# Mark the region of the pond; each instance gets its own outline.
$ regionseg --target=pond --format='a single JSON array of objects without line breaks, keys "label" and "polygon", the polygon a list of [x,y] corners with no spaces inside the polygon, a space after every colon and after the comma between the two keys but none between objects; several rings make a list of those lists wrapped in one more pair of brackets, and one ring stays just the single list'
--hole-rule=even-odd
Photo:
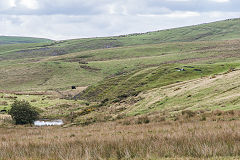
[{"label": "pond", "polygon": [[48,120],[37,120],[39,121],[34,121],[34,125],[37,126],[52,126],[63,125],[64,124],[62,120],[50,120],[52,121]]}]

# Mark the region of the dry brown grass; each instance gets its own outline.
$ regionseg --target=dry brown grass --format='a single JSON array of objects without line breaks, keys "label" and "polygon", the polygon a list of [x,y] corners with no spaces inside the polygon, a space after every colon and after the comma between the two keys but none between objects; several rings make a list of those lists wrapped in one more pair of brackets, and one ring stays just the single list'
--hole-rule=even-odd
[{"label": "dry brown grass", "polygon": [[131,125],[125,126],[114,123],[96,124],[84,127],[72,127],[68,128],[58,127],[42,127],[44,128],[30,127],[0,128],[0,159],[65,159],[71,160],[82,159],[158,159],[162,158],[183,159],[204,159],[208,158],[215,159],[222,157],[221,159],[236,158],[240,156],[240,121],[230,121],[226,122],[204,122],[184,123],[182,124],[170,122],[143,124],[139,125]]},{"label": "dry brown grass", "polygon": [[10,115],[0,114],[0,126],[3,125],[7,125],[12,124],[12,119]]}]

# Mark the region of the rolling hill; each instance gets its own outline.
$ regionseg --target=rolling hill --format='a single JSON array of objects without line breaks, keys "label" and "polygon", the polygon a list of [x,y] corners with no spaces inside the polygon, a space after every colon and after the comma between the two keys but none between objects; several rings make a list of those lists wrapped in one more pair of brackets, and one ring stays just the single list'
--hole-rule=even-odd
[{"label": "rolling hill", "polygon": [[[210,23],[184,27],[180,28],[171,29],[152,32],[133,34],[111,37],[105,37],[89,38],[77,39],[61,41],[57,41],[53,42],[45,39],[40,39],[40,42],[48,42],[46,43],[41,43],[38,45],[30,45],[22,44],[19,48],[19,45],[14,46],[10,47],[7,53],[3,54],[2,52],[2,48],[0,48],[0,59],[9,59],[30,58],[48,56],[56,56],[66,54],[86,51],[100,49],[106,49],[120,47],[124,47],[140,45],[147,45],[164,43],[169,42],[182,42],[205,41],[212,41],[229,40],[240,39],[240,29],[239,22],[240,24],[240,19],[232,19]],[[22,53],[21,54],[20,58],[18,53]],[[30,40],[31,43],[31,37]]]},{"label": "rolling hill", "polygon": [[[96,115],[102,114],[109,115],[110,119],[114,119],[121,114],[128,116],[146,114],[169,111],[170,116],[174,112],[187,109],[196,110],[201,109],[205,109],[209,110],[218,109],[226,110],[231,109],[238,109],[237,94],[232,101],[227,100],[228,94],[234,94],[239,90],[237,80],[234,80],[232,73],[239,73],[240,63],[240,18],[216,22],[161,31],[110,37],[78,39],[61,41],[42,41],[39,43],[28,43],[6,44],[0,45],[0,89],[3,93],[8,92],[12,93],[21,92],[29,93],[36,92],[46,93],[50,91],[60,92],[68,91],[72,86],[83,87],[88,87],[82,92],[67,97],[72,100],[54,100],[54,102],[49,98],[47,101],[41,100],[32,103],[42,107],[44,103],[43,113],[49,116],[68,116],[72,112],[76,112],[77,115],[82,115],[74,117],[76,122],[81,122],[89,119],[93,120]],[[204,95],[197,95],[197,93],[191,91],[195,82],[201,84],[195,91]],[[211,96],[217,99],[215,103],[209,103],[206,96]],[[219,86],[219,82],[225,87],[215,93],[213,88]],[[226,85],[233,80],[234,92]],[[64,103],[66,111],[59,107],[58,101]],[[38,99],[47,99],[41,95],[41,98],[28,99],[31,101]],[[173,89],[177,91],[172,94],[171,86],[178,86]],[[209,88],[204,87],[205,81],[209,82]],[[201,105],[195,107],[195,104],[201,100]],[[208,77],[216,78],[216,82]],[[224,77],[228,79],[228,82],[224,81]],[[12,101],[8,100],[8,107]],[[182,84],[187,89],[182,89]],[[226,77],[221,74],[226,73]],[[121,110],[116,111],[116,107]]]},{"label": "rolling hill", "polygon": [[150,67],[157,67],[163,64],[184,63],[212,63],[234,61],[238,61],[239,44],[239,40],[231,40],[240,38],[239,26],[240,18],[211,23],[160,31],[141,34],[135,34],[115,37],[95,38],[79,39],[54,42],[50,41],[38,43],[28,43],[0,45],[0,55],[1,67],[0,72],[2,76],[0,79],[0,85],[3,90],[37,90],[60,89],[65,89],[72,85],[81,86],[88,86],[100,81],[107,77],[111,77],[120,74],[133,72]]},{"label": "rolling hill", "polygon": [[9,36],[0,36],[0,45],[5,44],[9,44],[24,43],[39,43],[46,42],[50,42],[53,40],[41,38],[25,37]]}]

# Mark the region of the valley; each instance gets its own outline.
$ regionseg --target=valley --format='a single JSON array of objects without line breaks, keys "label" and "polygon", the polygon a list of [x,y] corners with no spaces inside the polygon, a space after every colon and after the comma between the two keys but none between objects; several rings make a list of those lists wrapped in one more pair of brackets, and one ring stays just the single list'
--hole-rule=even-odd
[{"label": "valley", "polygon": [[[0,149],[5,151],[0,153],[0,159],[16,159],[20,157],[24,159],[61,159],[62,155],[67,155],[69,159],[78,159],[78,153],[82,159],[155,159],[159,158],[167,159],[190,158],[194,159],[203,158],[224,159],[239,158],[240,154],[239,141],[240,101],[240,31],[239,18],[211,23],[146,33],[134,34],[111,37],[88,38],[58,41],[44,39],[20,37],[0,37]],[[40,118],[52,120],[60,119],[65,123],[61,126],[38,127],[30,125],[14,125],[8,113],[15,100],[26,100],[40,112]],[[192,140],[198,145],[189,145]],[[70,151],[71,146],[75,146],[75,150]],[[54,151],[54,154],[49,152],[45,148]],[[23,135],[18,141],[18,134]],[[21,153],[20,148],[24,148]]]}]

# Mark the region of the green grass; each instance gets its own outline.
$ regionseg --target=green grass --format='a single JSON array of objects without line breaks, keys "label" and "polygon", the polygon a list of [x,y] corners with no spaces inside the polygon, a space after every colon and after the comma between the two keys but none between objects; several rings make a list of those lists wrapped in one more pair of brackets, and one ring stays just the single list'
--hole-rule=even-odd
[{"label": "green grass", "polygon": [[[6,90],[15,90],[19,91],[24,90],[38,90],[61,89],[66,89],[73,85],[80,86],[88,86],[96,83],[108,77],[112,77],[118,75],[125,74],[153,67],[160,67],[165,64],[173,64],[177,63],[182,64],[212,64],[221,62],[223,63],[227,63],[239,60],[239,54],[240,49],[239,47],[240,41],[236,40],[230,41],[195,42],[181,42],[161,44],[135,46],[107,49],[103,49],[73,53],[69,54],[49,57],[49,56],[29,58],[20,58],[16,60],[2,60],[0,64],[0,74],[4,76],[0,76],[0,88]],[[19,57],[25,54],[19,53]],[[10,56],[14,56],[14,54],[7,54]]]},{"label": "green grass", "polygon": [[[182,42],[205,41],[214,41],[225,40],[240,39],[240,27],[239,25],[240,19],[233,19],[211,23],[185,27],[173,29],[164,30],[139,34],[133,34],[121,36],[109,37],[89,38],[69,40],[54,42],[48,41],[37,41],[40,42],[47,42],[49,43],[41,44],[37,47],[33,47],[29,49],[24,49],[15,51],[14,49],[4,55],[1,55],[0,59],[9,59],[30,58],[50,56],[54,56],[72,53],[94,50],[99,49],[104,49],[120,47],[124,47],[140,45],[146,45],[163,43],[170,42]],[[127,54],[127,57],[130,57],[134,55],[134,51],[132,54]],[[117,55],[106,56],[108,57],[117,58]],[[165,48],[166,51],[171,50],[170,44],[169,48]],[[97,57],[100,58],[106,58],[104,57]],[[149,51],[146,48],[145,51]],[[17,55],[21,54],[21,56]],[[107,49],[106,52],[107,55]]]},{"label": "green grass", "polygon": [[184,110],[201,111],[211,111],[218,110],[225,111],[236,110],[240,110],[239,91],[240,90],[239,85],[239,71],[235,71],[227,74],[222,75],[218,75],[214,78],[205,77],[201,79],[197,79],[176,84],[143,92],[141,96],[141,100],[136,103],[132,105],[128,105],[129,107],[125,113],[129,116],[152,113],[157,112],[165,112],[169,114],[175,114],[180,113]]},{"label": "green grass", "polygon": [[[202,77],[220,73],[239,66],[240,37],[239,26],[240,19],[234,19],[230,20],[222,21],[212,23],[160,31],[146,33],[112,37],[94,38],[79,39],[62,41],[48,41],[28,42],[13,44],[0,44],[0,89],[8,91],[33,91],[66,90],[73,86],[85,87],[89,85],[88,89],[78,95],[77,98],[86,99],[90,101],[108,101],[110,105],[130,97],[134,97],[141,93],[149,92],[153,89],[157,89],[172,84],[178,84],[184,81],[193,80]],[[149,105],[149,101],[141,101],[126,114],[129,115],[141,114],[160,110],[181,104],[185,106],[194,110],[193,104],[199,102],[207,92],[201,90],[191,103],[181,103],[181,101],[185,101],[185,97],[173,98],[169,99],[166,97]],[[36,104],[40,109],[50,105],[56,106],[50,101],[48,105],[45,101],[42,105]],[[235,104],[231,102],[226,102],[229,108],[238,108],[238,102]],[[208,106],[216,109],[220,107],[216,102]],[[175,68],[184,68],[186,71],[179,71]],[[186,66],[193,66],[194,68],[184,67]],[[200,108],[209,108],[201,106]],[[61,108],[57,107],[55,111]]]},{"label": "green grass", "polygon": [[[16,100],[25,100],[37,108],[43,119],[64,119],[64,127],[50,127],[38,129],[34,127],[18,127],[11,125],[11,118],[5,113],[0,113],[0,125],[4,151],[2,157],[11,158],[20,157],[24,159],[49,157],[57,159],[66,155],[72,159],[79,159],[79,153],[85,158],[130,158],[154,159],[170,157],[186,159],[188,157],[217,159],[233,159],[239,155],[236,135],[240,112],[240,39],[240,18],[226,21],[148,33],[114,37],[82,39],[54,42],[46,40],[35,43],[30,39],[28,43],[19,39],[9,42],[5,39],[5,43],[18,43],[16,44],[1,44],[1,36],[0,38],[0,111],[10,109],[12,103]],[[98,124],[76,129],[76,125],[86,125],[98,122]],[[49,153],[55,148],[57,155]],[[73,85],[79,87],[75,90],[70,90]],[[83,92],[79,91],[88,86]],[[73,151],[72,147],[79,150]],[[111,123],[100,123],[110,121]],[[141,125],[139,123],[150,123]],[[39,154],[39,150],[44,152]]]},{"label": "green grass", "polygon": [[[177,83],[188,80],[219,73],[229,70],[230,68],[234,68],[240,65],[239,63],[235,64],[218,64],[206,65],[188,65],[186,66],[182,64],[175,64],[161,65],[160,67],[156,67],[144,69],[131,73],[113,77],[104,80],[95,85],[91,86],[82,93],[80,93],[79,98],[86,99],[92,101],[102,101],[106,99],[109,101],[121,101],[121,100],[131,96],[135,96],[144,91],[169,85],[170,84]],[[184,69],[186,71],[177,71],[180,69]]]},{"label": "green grass", "polygon": [[93,83],[95,83],[103,78],[101,74],[96,72],[91,72],[80,67],[78,63],[55,62],[27,63],[20,63],[14,64],[11,62],[7,62],[0,65],[1,67],[0,71],[3,76],[0,80],[0,88],[6,90],[24,91],[29,90],[33,91],[40,90],[51,90],[60,88],[65,89],[69,88],[73,85],[80,86],[87,86]]},{"label": "green grass", "polygon": [[4,93],[0,93],[0,111],[2,110],[6,110],[8,111],[11,107],[15,100],[24,100],[29,102],[32,106],[36,107],[41,114],[42,117],[49,118],[66,118],[71,112],[80,110],[85,107],[86,107],[85,101],[78,101],[66,99],[59,98],[54,95],[41,95],[17,94],[10,93],[8,94]]},{"label": "green grass", "polygon": [[59,45],[59,47],[64,46],[67,48],[71,47],[73,52],[82,51],[92,49],[108,48],[117,47],[123,47],[136,45],[151,44],[156,44],[170,42],[181,42],[204,41],[210,41],[223,40],[240,39],[240,30],[239,32],[240,27],[239,25],[240,19],[233,19],[231,20],[221,21],[212,23],[204,24],[173,29],[163,30],[158,31],[154,32],[150,32],[141,34],[134,34],[121,36],[101,38],[79,39],[68,41],[63,41],[63,43]]},{"label": "green grass", "polygon": [[41,38],[25,37],[9,36],[0,36],[0,45],[3,44],[10,44],[25,43],[41,43],[46,42],[50,42],[53,40]]}]

